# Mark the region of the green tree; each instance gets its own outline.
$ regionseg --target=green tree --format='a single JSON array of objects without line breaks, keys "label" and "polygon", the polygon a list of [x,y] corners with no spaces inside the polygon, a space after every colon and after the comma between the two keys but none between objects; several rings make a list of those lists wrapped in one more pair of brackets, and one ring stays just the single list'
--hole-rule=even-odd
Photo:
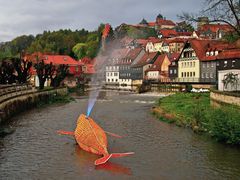
[{"label": "green tree", "polygon": [[75,45],[72,49],[72,50],[78,59],[80,59],[86,56],[87,52],[87,45],[84,43],[79,43]]}]

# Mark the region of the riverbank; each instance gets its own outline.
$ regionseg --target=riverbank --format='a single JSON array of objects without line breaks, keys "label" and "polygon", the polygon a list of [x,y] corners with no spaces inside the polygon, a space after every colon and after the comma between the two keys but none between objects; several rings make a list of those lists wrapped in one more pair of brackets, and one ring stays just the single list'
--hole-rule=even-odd
[{"label": "riverbank", "polygon": [[7,95],[10,97],[1,102],[0,107],[1,111],[0,118],[0,124],[4,123],[9,119],[14,116],[14,115],[32,108],[33,107],[41,106],[45,104],[51,104],[57,102],[68,102],[71,100],[68,96],[67,88],[59,88],[55,89],[45,89],[40,91],[36,91],[26,92],[24,91],[19,94],[16,92]]},{"label": "riverbank", "polygon": [[153,113],[157,115],[160,120],[170,123],[174,123],[179,126],[188,127],[192,128],[194,132],[198,132],[207,133],[218,141],[224,142],[230,144],[240,145],[240,112],[238,107],[231,105],[223,105],[218,108],[210,105],[210,97],[209,93],[177,93],[177,94],[159,99],[157,106],[152,109]]}]

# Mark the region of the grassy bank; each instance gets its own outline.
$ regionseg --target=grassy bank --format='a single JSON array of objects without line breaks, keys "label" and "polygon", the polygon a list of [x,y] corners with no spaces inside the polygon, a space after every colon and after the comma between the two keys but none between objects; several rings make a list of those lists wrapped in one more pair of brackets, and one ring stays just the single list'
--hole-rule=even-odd
[{"label": "grassy bank", "polygon": [[160,115],[160,119],[169,122],[174,122],[180,126],[191,127],[194,131],[199,132],[205,132],[209,134],[217,140],[225,142],[231,144],[236,144],[240,145],[240,108],[230,105],[221,106],[221,108],[215,108],[210,105],[210,100],[209,93],[177,93],[177,94],[160,99],[158,103],[158,110]]}]

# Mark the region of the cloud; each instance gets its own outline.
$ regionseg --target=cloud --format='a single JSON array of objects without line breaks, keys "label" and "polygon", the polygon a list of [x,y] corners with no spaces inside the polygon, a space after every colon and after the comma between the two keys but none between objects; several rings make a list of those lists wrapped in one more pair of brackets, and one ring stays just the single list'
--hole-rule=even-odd
[{"label": "cloud", "polygon": [[72,29],[80,29],[84,28],[90,30],[96,29],[100,23],[104,23],[108,22],[114,26],[114,27],[123,23],[139,23],[143,17],[149,21],[154,21],[156,16],[161,13],[169,19],[177,20],[176,15],[184,11],[193,11],[195,12],[201,9],[201,1],[195,0],[183,0],[179,1],[171,0],[67,0],[12,0],[10,1],[0,1],[0,41],[8,41],[22,34],[34,34],[41,33],[45,30]]}]

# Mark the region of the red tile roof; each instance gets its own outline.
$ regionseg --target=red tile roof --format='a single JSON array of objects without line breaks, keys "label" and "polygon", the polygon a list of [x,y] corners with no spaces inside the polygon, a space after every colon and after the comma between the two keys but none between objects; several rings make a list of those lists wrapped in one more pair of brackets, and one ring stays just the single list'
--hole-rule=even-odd
[{"label": "red tile roof", "polygon": [[177,36],[177,32],[173,29],[162,29],[158,31],[160,32],[158,33],[161,33],[163,37],[172,37]]},{"label": "red tile roof", "polygon": [[148,22],[148,26],[153,27],[156,25],[156,22]]},{"label": "red tile roof", "polygon": [[85,57],[79,60],[79,62],[82,62],[84,64],[92,64],[93,61],[94,60],[88,57]]},{"label": "red tile roof", "polygon": [[166,54],[161,54],[163,55],[158,56],[154,63],[153,64],[151,68],[150,66],[150,68],[146,70],[146,72],[153,71],[161,71],[161,67],[164,60],[167,56]]},{"label": "red tile roof", "polygon": [[63,64],[68,65],[72,66],[70,65],[77,66],[78,64],[78,62],[71,57],[66,55],[43,55],[42,58],[43,59],[45,63],[52,63],[58,65]]},{"label": "red tile roof", "polygon": [[233,49],[229,50],[225,50],[220,53],[219,54],[217,57],[217,59],[232,59],[236,58],[240,59],[240,49]]},{"label": "red tile roof", "polygon": [[148,42],[157,43],[161,42],[162,40],[158,38],[154,37],[149,37],[148,40]]},{"label": "red tile roof", "polygon": [[233,29],[230,25],[226,24],[206,24],[202,25],[199,29],[199,31],[205,32],[209,30],[212,32],[216,33],[218,30],[223,30],[221,31],[228,32],[233,31]]},{"label": "red tile roof", "polygon": [[85,64],[84,67],[85,65],[84,72],[86,74],[92,74],[96,73],[95,69],[93,64]]},{"label": "red tile roof", "polygon": [[159,52],[151,52],[153,53],[146,52],[142,57],[137,63],[132,66],[135,67],[140,67],[146,65],[150,63],[154,63],[152,62],[154,58],[156,58],[159,54]]},{"label": "red tile roof", "polygon": [[179,58],[181,53],[173,52],[174,53],[170,53],[169,52],[168,57],[171,62],[173,61],[177,61]]},{"label": "red tile roof", "polygon": [[[196,54],[200,61],[206,61],[215,60],[219,57],[223,50],[224,51],[230,50],[235,48],[234,44],[230,44],[226,42],[221,41],[207,40],[193,39],[188,41],[190,42],[192,48],[195,50]],[[219,54],[214,56],[212,55],[207,56],[206,53],[206,52],[210,52],[213,51],[219,51]],[[227,55],[228,54],[224,55],[227,56]],[[230,57],[230,54],[229,55]]]},{"label": "red tile roof", "polygon": [[156,23],[158,24],[156,25],[166,25],[175,26],[176,25],[173,21],[169,20],[162,19],[158,19]]}]

